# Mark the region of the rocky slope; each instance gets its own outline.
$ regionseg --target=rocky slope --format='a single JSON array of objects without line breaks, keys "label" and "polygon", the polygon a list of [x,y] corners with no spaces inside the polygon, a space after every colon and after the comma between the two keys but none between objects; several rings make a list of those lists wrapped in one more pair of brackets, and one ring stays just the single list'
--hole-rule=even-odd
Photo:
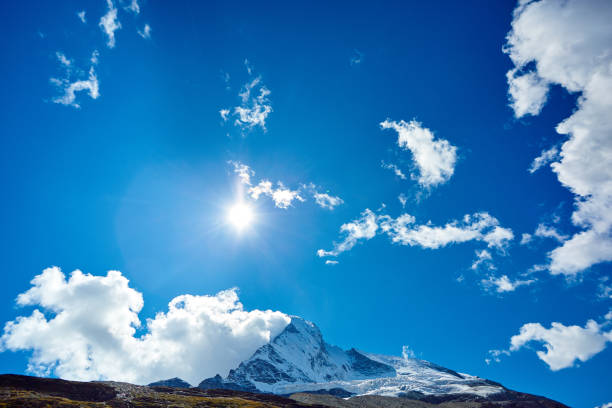
[{"label": "rocky slope", "polygon": [[321,408],[325,407],[344,408],[510,408],[567,408],[563,405],[545,398],[507,391],[498,395],[497,400],[487,400],[472,394],[441,397],[428,396],[421,399],[389,397],[374,395],[357,396],[345,399],[323,394],[307,394],[303,393],[292,395],[288,398],[276,395],[228,390],[203,390],[196,388],[183,388],[135,385],[115,382],[80,382],[15,375],[0,375],[0,407],[7,408],[130,408],[201,408],[205,407],[230,408]]}]

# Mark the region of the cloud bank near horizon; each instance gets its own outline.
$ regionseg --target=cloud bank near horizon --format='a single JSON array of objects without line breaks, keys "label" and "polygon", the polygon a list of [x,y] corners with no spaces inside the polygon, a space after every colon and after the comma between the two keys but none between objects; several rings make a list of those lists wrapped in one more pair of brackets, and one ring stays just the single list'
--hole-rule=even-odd
[{"label": "cloud bank near horizon", "polygon": [[179,295],[169,302],[167,311],[159,312],[143,325],[138,317],[144,303],[142,294],[129,286],[129,280],[118,271],[110,271],[104,276],[97,276],[74,270],[69,278],[57,267],[49,267],[33,278],[31,288],[17,297],[17,305],[36,307],[29,316],[20,316],[6,323],[0,342],[0,351],[31,351],[27,371],[33,374],[47,376],[53,374],[65,379],[86,381],[95,380],[114,380],[142,384],[178,376],[195,385],[204,379],[217,374],[224,375],[282,331],[290,321],[290,317],[279,311],[245,310],[239,300],[237,288],[232,288],[213,295]]}]

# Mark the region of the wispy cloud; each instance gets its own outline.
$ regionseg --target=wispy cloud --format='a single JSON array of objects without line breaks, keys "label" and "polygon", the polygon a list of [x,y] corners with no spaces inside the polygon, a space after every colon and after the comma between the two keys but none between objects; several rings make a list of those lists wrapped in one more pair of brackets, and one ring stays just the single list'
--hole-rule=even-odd
[{"label": "wispy cloud", "polygon": [[112,49],[115,45],[115,31],[121,28],[121,25],[117,18],[117,10],[114,5],[112,0],[107,0],[108,12],[100,18],[99,26],[107,36],[107,46]]},{"label": "wispy cloud", "polygon": [[540,155],[534,159],[528,171],[533,174],[535,172],[545,165],[552,162],[558,158],[559,154],[558,147],[554,146],[547,150],[542,151]]},{"label": "wispy cloud", "polygon": [[51,77],[50,82],[62,91],[62,95],[53,98],[53,102],[56,103],[71,106],[76,108],[80,108],[80,104],[76,101],[78,92],[85,91],[92,99],[96,99],[100,96],[99,89],[98,79],[95,72],[94,64],[94,58],[97,63],[97,50],[92,55],[92,64],[87,74],[83,73],[80,69],[75,68],[73,61],[66,57],[63,53],[57,52],[56,55],[60,63],[64,69],[64,78],[59,78]]},{"label": "wispy cloud", "polygon": [[[264,85],[261,76],[250,79],[242,87],[238,95],[240,99],[240,105],[233,108],[222,108],[219,112],[224,122],[227,121],[230,115],[235,117],[234,125],[240,128],[243,132],[251,130],[256,127],[260,127],[264,131],[266,131],[266,121],[271,112],[273,111],[269,97],[271,93],[269,89]],[[248,60],[245,61],[245,66],[250,77],[254,71]],[[229,80],[229,75],[227,75],[226,85]]]},{"label": "wispy cloud", "polygon": [[360,50],[355,49],[354,52],[353,56],[351,56],[350,63],[351,66],[357,65],[361,64],[364,58],[364,54],[359,51]]},{"label": "wispy cloud", "polygon": [[390,170],[392,170],[396,176],[403,180],[407,180],[407,177],[401,170],[397,165],[390,163],[386,163],[383,161],[381,161],[381,167]]},{"label": "wispy cloud", "polygon": [[138,3],[138,0],[131,0],[130,4],[129,5],[124,8],[136,14],[140,13],[140,7]]},{"label": "wispy cloud", "polygon": [[302,184],[296,189],[287,188],[284,183],[280,181],[274,183],[266,179],[262,179],[258,182],[252,181],[255,173],[249,166],[237,161],[228,162],[233,166],[234,172],[238,176],[239,180],[242,185],[248,186],[247,193],[252,199],[257,200],[261,197],[270,197],[274,202],[276,207],[286,209],[290,207],[295,201],[304,202],[306,194],[311,195],[315,200],[316,204],[323,208],[332,210],[337,206],[344,202],[340,197],[331,195],[327,193],[320,193],[314,183]]},{"label": "wispy cloud", "polygon": [[465,215],[461,221],[453,221],[442,226],[435,226],[430,223],[417,225],[415,217],[409,214],[403,214],[395,218],[385,215],[378,215],[366,208],[359,218],[341,226],[340,233],[345,237],[339,242],[335,243],[332,250],[318,250],[317,254],[321,257],[337,256],[341,253],[351,249],[361,240],[368,240],[375,237],[379,233],[388,235],[393,243],[408,246],[416,246],[429,249],[437,249],[448,245],[471,241],[478,241],[485,242],[488,247],[503,251],[514,236],[512,230],[500,226],[498,220],[487,213],[478,213],[471,215]]},{"label": "wispy cloud", "polygon": [[77,16],[81,22],[85,24],[86,22],[86,13],[83,9],[83,11],[77,12]]},{"label": "wispy cloud", "polygon": [[481,280],[482,285],[486,288],[493,289],[498,293],[510,292],[515,291],[518,287],[522,286],[529,285],[535,282],[535,279],[523,280],[512,280],[506,275],[499,276],[495,276],[491,275],[486,278]]},{"label": "wispy cloud", "polygon": [[145,24],[142,30],[139,30],[137,31],[140,36],[145,39],[149,39],[151,36],[151,27],[148,25],[150,24]]}]

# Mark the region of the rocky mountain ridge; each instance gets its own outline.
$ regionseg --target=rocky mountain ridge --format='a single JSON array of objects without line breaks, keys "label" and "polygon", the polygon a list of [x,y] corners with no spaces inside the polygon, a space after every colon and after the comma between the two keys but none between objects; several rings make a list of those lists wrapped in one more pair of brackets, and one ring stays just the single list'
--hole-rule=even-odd
[{"label": "rocky mountain ridge", "polygon": [[316,325],[301,318],[293,316],[288,326],[269,343],[256,350],[252,356],[230,371],[225,379],[219,375],[204,380],[197,386],[202,389],[221,388],[254,392],[264,392],[287,395],[301,391],[313,392],[323,390],[341,389],[348,395],[383,395],[387,396],[469,394],[485,398],[490,395],[503,392],[505,388],[499,384],[466,374],[462,374],[423,360],[408,358],[370,354],[355,349],[343,350],[324,341],[322,334]]}]

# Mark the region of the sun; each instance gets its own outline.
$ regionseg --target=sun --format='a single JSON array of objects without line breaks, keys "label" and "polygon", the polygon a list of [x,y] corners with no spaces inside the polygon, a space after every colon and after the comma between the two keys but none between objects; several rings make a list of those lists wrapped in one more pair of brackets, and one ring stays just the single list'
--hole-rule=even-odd
[{"label": "sun", "polygon": [[254,213],[252,209],[248,204],[241,202],[235,204],[230,207],[227,213],[227,220],[229,224],[233,225],[236,230],[241,231],[250,226],[254,220]]}]

